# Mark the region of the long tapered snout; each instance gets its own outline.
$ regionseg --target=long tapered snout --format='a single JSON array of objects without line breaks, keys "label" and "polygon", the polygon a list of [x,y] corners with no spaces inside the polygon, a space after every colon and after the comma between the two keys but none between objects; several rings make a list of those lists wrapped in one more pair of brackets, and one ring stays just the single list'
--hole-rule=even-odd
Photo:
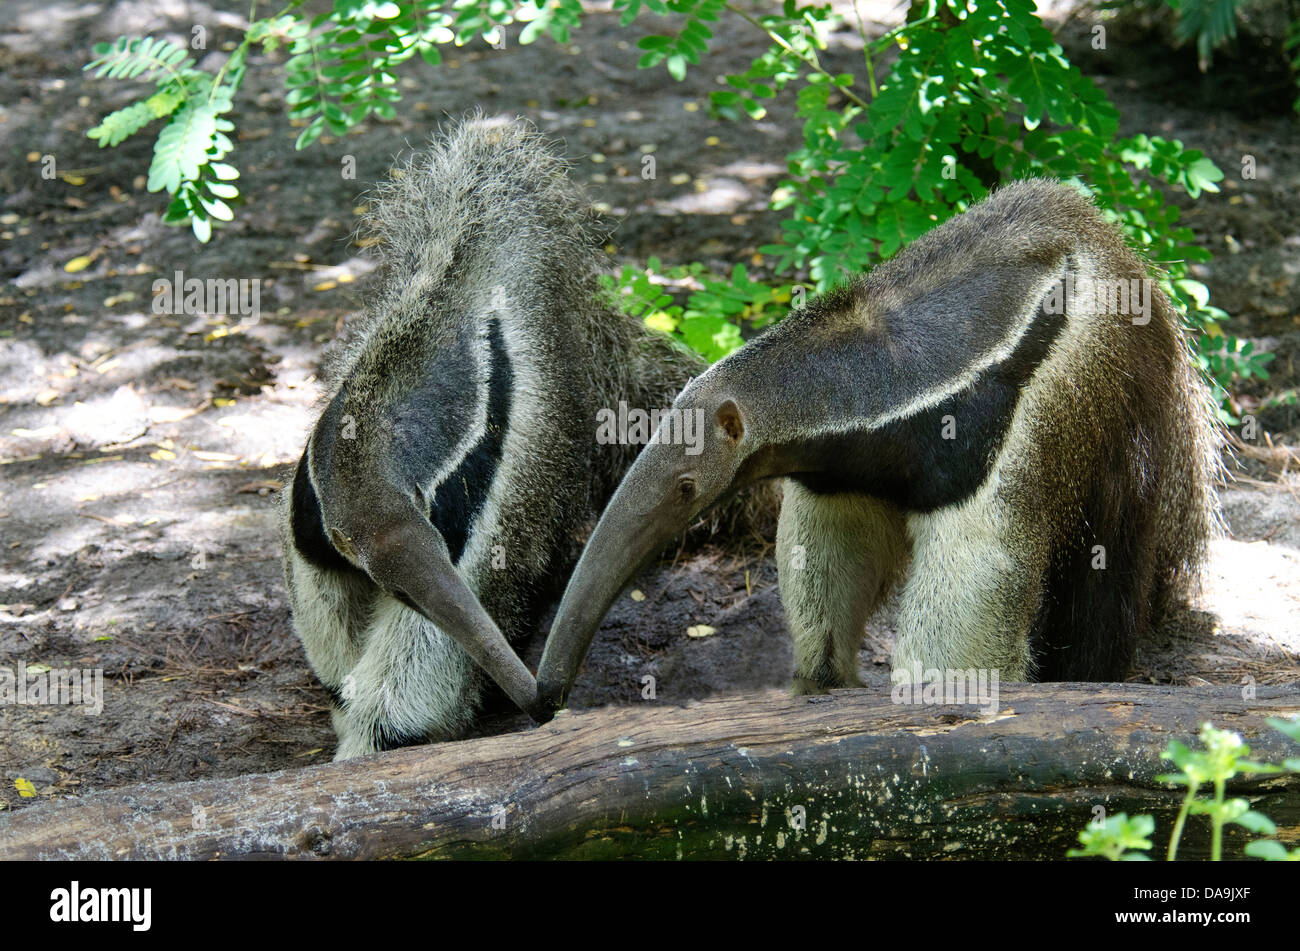
[{"label": "long tapered snout", "polygon": [[[562,708],[598,627],[624,585],[657,553],[688,527],[696,516],[733,490],[766,473],[740,469],[749,452],[742,445],[746,432],[745,414],[731,397],[713,400],[698,392],[691,401],[680,397],[673,409],[679,413],[697,412],[711,421],[700,426],[701,439],[690,453],[681,445],[657,438],[641,452],[606,507],[568,583],[549,636],[538,671],[538,700],[543,711]],[[701,403],[708,401],[712,413],[704,413]]]},{"label": "long tapered snout", "polygon": [[513,701],[539,723],[550,719],[551,712],[538,705],[535,680],[492,619],[455,569],[442,536],[425,519],[404,519],[395,526],[377,534],[361,545],[357,557],[373,580],[452,637]]}]

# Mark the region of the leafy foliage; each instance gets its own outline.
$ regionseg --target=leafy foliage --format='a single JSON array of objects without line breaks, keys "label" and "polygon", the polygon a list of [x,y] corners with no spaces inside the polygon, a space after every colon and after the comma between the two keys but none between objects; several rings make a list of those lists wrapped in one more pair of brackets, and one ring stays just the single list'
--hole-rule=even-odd
[{"label": "leafy foliage", "polygon": [[1174,19],[1173,31],[1176,47],[1192,41],[1197,51],[1198,63],[1202,72],[1208,71],[1213,62],[1213,51],[1237,36],[1237,10],[1243,0],[1101,0],[1099,6],[1104,9],[1116,9],[1135,7],[1170,14]]},{"label": "leafy foliage", "polygon": [[1195,40],[1199,61],[1204,71],[1212,61],[1213,50],[1237,35],[1236,24],[1236,15],[1238,0],[1166,0],[1169,6],[1178,13],[1178,21],[1174,31],[1178,39],[1184,41]]},{"label": "leafy foliage", "polygon": [[[1212,825],[1211,858],[1216,861],[1221,858],[1223,826],[1232,822],[1257,833],[1270,834],[1277,832],[1274,824],[1265,816],[1250,809],[1248,800],[1239,798],[1225,799],[1225,782],[1239,774],[1284,772],[1284,767],[1252,762],[1248,758],[1250,751],[1238,734],[1216,729],[1206,722],[1199,733],[1204,751],[1192,751],[1177,741],[1171,741],[1161,758],[1173,761],[1181,773],[1158,777],[1164,781],[1187,788],[1187,794],[1179,814],[1169,848],[1168,859],[1174,861],[1185,820],[1188,815],[1207,815]],[[1214,786],[1213,799],[1196,798],[1198,789],[1207,783]]]},{"label": "leafy foliage", "polygon": [[[725,6],[766,32],[773,44],[742,73],[725,76],[726,89],[711,93],[713,111],[722,118],[764,117],[764,102],[795,84],[797,114],[803,121],[804,145],[787,158],[790,175],[773,194],[773,205],[788,212],[781,243],[760,249],[773,256],[776,273],[806,272],[819,292],[895,253],[902,246],[986,195],[996,182],[1049,175],[1091,190],[1103,211],[1149,259],[1161,285],[1199,336],[1193,356],[1221,390],[1234,377],[1265,376],[1269,358],[1223,332],[1226,312],[1209,304],[1208,289],[1190,276],[1189,264],[1210,259],[1157,183],[1185,190],[1192,198],[1217,190],[1223,173],[1204,154],[1178,141],[1143,135],[1116,139],[1118,113],[1105,95],[1068,60],[1026,0],[915,0],[904,25],[872,42],[863,34],[867,90],[849,73],[830,73],[819,60],[836,18],[831,9],[786,0],[780,12],[754,18]],[[693,59],[658,33],[641,65],[667,64],[674,52],[690,63]],[[683,18],[700,17],[705,5],[684,0],[646,9]],[[890,46],[899,53],[887,75],[877,81],[875,61]],[[726,311],[713,308],[713,319],[731,319]]]},{"label": "leafy foliage", "polygon": [[115,146],[156,119],[169,119],[157,138],[147,180],[149,192],[167,191],[174,197],[162,219],[169,224],[189,225],[201,242],[209,240],[212,219],[231,220],[233,212],[224,199],[237,198],[238,190],[228,183],[238,177],[237,169],[219,162],[234,148],[226,133],[234,130],[233,122],[221,116],[233,109],[233,96],[244,73],[245,46],[240,46],[217,77],[196,68],[187,50],[163,39],[122,37],[113,43],[95,45],[96,58],[84,68],[100,78],[155,79],[157,91],[145,99],[111,113],[86,134],[101,146]]},{"label": "leafy foliage", "polygon": [[657,15],[680,14],[686,21],[679,31],[671,35],[648,35],[638,41],[638,47],[646,51],[637,64],[639,68],[650,68],[662,62],[673,77],[679,80],[684,79],[688,64],[699,65],[700,55],[707,52],[708,44],[714,33],[703,24],[717,21],[725,5],[723,0],[701,0],[694,2],[681,0],[614,0],[614,10],[622,12],[622,25],[631,25],[643,7]]},{"label": "leafy foliage", "polygon": [[[773,287],[751,280],[744,265],[736,265],[728,281],[712,278],[699,263],[663,269],[658,258],[651,258],[644,270],[626,265],[617,279],[607,275],[600,278],[611,303],[657,330],[677,336],[707,359],[715,361],[732,352],[743,343],[739,326],[742,321],[755,329],[765,326],[787,313],[793,293],[802,295],[804,288],[787,285]],[[692,288],[685,306],[677,305],[661,284],[654,282],[656,277],[671,284]]]},{"label": "leafy foliage", "polygon": [[[784,0],[779,9],[756,16],[724,0],[615,0],[614,8],[627,28],[654,16],[657,28],[639,38],[641,68],[663,67],[677,80],[704,62],[720,18],[737,17],[768,36],[769,47],[710,96],[711,111],[724,120],[762,119],[774,97],[793,92],[804,144],[788,157],[788,176],[773,193],[773,206],[787,212],[781,242],[761,249],[782,283],[756,280],[742,267],[718,276],[695,264],[684,271],[626,269],[609,290],[636,313],[664,295],[667,282],[688,293],[684,305],[669,299],[645,314],[712,360],[724,356],[802,297],[869,269],[911,240],[982,198],[998,181],[1049,175],[1091,190],[1103,210],[1148,257],[1162,286],[1197,333],[1195,359],[1220,386],[1235,377],[1266,376],[1264,356],[1222,331],[1226,316],[1187,268],[1208,258],[1160,186],[1198,195],[1216,190],[1222,174],[1206,156],[1176,140],[1141,135],[1116,139],[1117,112],[1101,90],[1068,61],[1028,0],[914,0],[904,24],[873,41],[863,32],[865,83],[852,73],[831,73],[820,62],[831,32],[843,24],[830,6]],[[169,119],[156,148],[149,186],[173,193],[166,220],[190,225],[206,241],[213,220],[229,220],[234,168],[222,161],[230,150],[230,113],[249,45],[260,42],[268,53],[286,45],[285,92],[290,118],[303,126],[296,145],[304,149],[326,133],[340,136],[364,120],[394,118],[400,68],[416,56],[437,65],[443,45],[505,41],[505,27],[521,23],[520,44],[546,35],[565,43],[582,19],[581,0],[335,0],[329,10],[309,19],[294,2],[277,16],[253,21],[221,77],[198,72],[181,48],[148,38],[118,40],[87,67],[116,78],[158,78],[159,92],[145,104]],[[148,122],[139,102],[108,117],[90,134],[102,144],[117,144]],[[878,68],[884,52],[898,53],[888,71]]]},{"label": "leafy foliage", "polygon": [[332,10],[309,21],[284,17],[281,23],[291,42],[286,69],[286,98],[291,118],[308,121],[297,141],[297,149],[305,148],[327,130],[338,136],[368,118],[395,119],[394,104],[400,100],[397,68],[417,54],[432,66],[441,63],[440,45],[463,45],[478,37],[495,46],[504,43],[504,27],[516,22],[525,23],[518,42],[529,45],[545,32],[559,42],[567,42],[582,13],[580,0],[531,0],[517,5],[506,0],[417,0],[400,3],[382,0],[336,0]]},{"label": "leafy foliage", "polygon": [[[103,119],[100,124],[87,133],[88,137],[99,140],[101,146],[115,146],[156,119],[168,114],[174,110],[176,103],[160,93],[146,100],[138,102],[110,114]],[[155,103],[166,110],[162,111],[155,107]]]},{"label": "leafy foliage", "polygon": [[[1214,51],[1237,36],[1237,12],[1243,0],[1163,0],[1163,6],[1176,14],[1175,35],[1180,44],[1194,40],[1201,72],[1207,72],[1212,65]],[[1283,39],[1284,48],[1290,52],[1292,72],[1300,85],[1300,18],[1291,22]],[[1101,7],[1116,8],[1134,5],[1149,7],[1161,7],[1162,0],[1102,0]],[[1300,96],[1294,102],[1294,109],[1300,112]]]},{"label": "leafy foliage", "polygon": [[84,68],[92,71],[96,78],[125,79],[149,79],[161,72],[172,77],[193,66],[193,62],[185,49],[165,40],[159,40],[148,37],[138,38],[123,37],[111,44],[99,43],[93,48],[98,57]]}]

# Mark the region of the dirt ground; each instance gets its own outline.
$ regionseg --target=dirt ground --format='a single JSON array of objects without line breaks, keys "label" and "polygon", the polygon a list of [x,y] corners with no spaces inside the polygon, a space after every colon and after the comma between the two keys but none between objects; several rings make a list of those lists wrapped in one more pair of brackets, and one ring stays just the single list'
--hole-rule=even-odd
[{"label": "dirt ground", "polygon": [[[397,121],[294,152],[273,62],[254,56],[241,97],[235,162],[243,173],[237,220],[206,247],[160,222],[161,200],[143,189],[153,136],[146,133],[102,152],[83,133],[139,89],[80,73],[92,43],[139,31],[188,39],[192,23],[208,23],[213,49],[234,36],[242,5],[160,2],[86,3],[12,0],[0,33],[0,279],[0,664],[104,669],[105,707],[98,717],[70,707],[0,706],[0,810],[127,783],[223,776],[323,762],[333,751],[326,701],[291,630],[273,521],[276,490],[310,425],[318,355],[357,303],[370,262],[350,239],[361,194],[408,144],[417,146],[441,116],[474,109],[525,116],[565,143],[577,178],[618,223],[611,260],[705,261],[726,270],[778,235],[780,217],[765,204],[801,134],[787,97],[761,123],[712,121],[703,107],[715,73],[743,69],[765,40],[744,24],[723,23],[709,63],[678,84],[663,71],[636,71],[635,35],[608,13],[593,13],[566,50],[551,44],[450,50],[441,69],[412,69]],[[1186,220],[1217,258],[1198,270],[1241,333],[1277,355],[1271,380],[1242,387],[1242,408],[1256,413],[1274,446],[1300,443],[1297,407],[1270,403],[1300,380],[1300,147],[1286,89],[1253,49],[1218,61],[1224,83],[1202,83],[1191,54],[1161,58],[1140,28],[1112,29],[1107,52],[1089,48],[1090,21],[1052,13],[1070,57],[1102,84],[1121,111],[1123,134],[1141,131],[1179,138],[1206,151],[1230,176],[1222,194],[1183,204]],[[642,702],[642,677],[655,676],[657,703],[680,703],[723,692],[789,685],[792,662],[769,550],[753,541],[681,554],[636,582],[645,599],[621,598],[600,632],[573,706]],[[1300,683],[1300,481],[1262,438],[1244,453],[1222,501],[1231,536],[1216,543],[1203,598],[1142,647],[1134,680],[1181,684]],[[187,275],[260,279],[263,317],[256,323],[151,313],[151,283],[180,269]],[[861,658],[869,683],[886,684],[892,624],[888,610],[873,622]],[[828,56],[834,71],[860,66],[856,34],[844,31]],[[867,26],[878,34],[898,23],[902,9],[873,5]],[[1257,156],[1258,178],[1238,179],[1243,153]],[[642,181],[640,157],[653,148],[658,177]],[[501,714],[484,729],[523,728],[521,717]],[[342,157],[356,157],[356,180],[339,175]],[[45,155],[55,156],[59,178],[40,177]],[[716,629],[710,637],[687,636],[695,624]],[[76,274],[64,266],[82,256],[92,261]]]}]

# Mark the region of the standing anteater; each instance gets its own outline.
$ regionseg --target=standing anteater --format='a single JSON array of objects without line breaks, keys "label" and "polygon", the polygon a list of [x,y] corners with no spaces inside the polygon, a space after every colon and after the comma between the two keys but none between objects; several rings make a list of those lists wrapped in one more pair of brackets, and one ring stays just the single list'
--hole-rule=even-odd
[{"label": "standing anteater", "polygon": [[689,456],[678,446],[652,443],[644,449],[608,506],[566,589],[537,675],[541,699],[552,707],[562,703],[598,623],[627,579],[685,523],[737,488],[764,478],[786,477],[777,544],[782,599],[795,640],[797,691],[810,692],[858,684],[857,655],[866,620],[894,579],[903,577],[894,670],[996,668],[1005,679],[1123,679],[1137,639],[1194,575],[1218,518],[1213,486],[1220,437],[1204,384],[1191,362],[1178,315],[1121,236],[1078,191],[1050,181],[1013,184],[925,235],[862,278],[813,301],[699,376],[676,398],[674,410],[707,414],[704,452]]}]

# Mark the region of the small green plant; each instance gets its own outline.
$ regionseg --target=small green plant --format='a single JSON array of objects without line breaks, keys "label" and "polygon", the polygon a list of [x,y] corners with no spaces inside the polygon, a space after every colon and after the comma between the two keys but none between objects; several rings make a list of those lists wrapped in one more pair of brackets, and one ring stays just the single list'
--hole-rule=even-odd
[{"label": "small green plant", "polygon": [[[1180,769],[1180,773],[1160,776],[1160,780],[1185,787],[1187,792],[1175,823],[1168,850],[1168,860],[1174,860],[1188,815],[1207,815],[1211,824],[1211,860],[1221,860],[1223,827],[1233,822],[1255,833],[1270,834],[1277,832],[1274,824],[1265,816],[1250,809],[1248,801],[1241,798],[1225,799],[1226,782],[1240,774],[1282,773],[1284,767],[1252,762],[1248,758],[1250,751],[1239,734],[1216,729],[1206,722],[1199,733],[1204,751],[1193,751],[1176,741],[1171,741],[1162,758],[1171,761]],[[1213,785],[1213,796],[1209,799],[1197,798],[1201,785]]]},{"label": "small green plant", "polygon": [[[1245,854],[1270,861],[1293,861],[1300,862],[1300,846],[1288,851],[1283,844],[1274,839],[1256,839],[1245,846]],[[1282,732],[1300,745],[1300,716],[1287,720],[1269,717],[1268,724]],[[1295,772],[1300,772],[1300,757],[1287,757],[1282,764],[1282,768]]]},{"label": "small green plant", "polygon": [[1152,846],[1150,839],[1155,827],[1154,819],[1148,815],[1139,815],[1131,818],[1124,812],[1091,823],[1078,835],[1083,849],[1072,849],[1067,852],[1067,857],[1102,857],[1115,861],[1149,861],[1150,857],[1146,853]]},{"label": "small green plant", "polygon": [[[1211,860],[1221,861],[1223,829],[1233,823],[1257,834],[1275,835],[1276,825],[1266,816],[1251,809],[1246,798],[1226,798],[1226,783],[1237,775],[1279,773],[1287,770],[1300,772],[1300,757],[1287,758],[1280,766],[1250,761],[1250,750],[1239,734],[1216,729],[1207,721],[1199,732],[1203,750],[1191,750],[1178,741],[1171,741],[1161,756],[1178,767],[1180,772],[1156,778],[1187,790],[1171,833],[1166,858],[1174,861],[1189,815],[1205,815],[1211,826]],[[1102,857],[1112,860],[1146,860],[1156,822],[1150,815],[1127,816],[1123,813],[1090,823],[1078,836],[1082,848],[1069,850],[1067,857]],[[1244,854],[1268,860],[1300,861],[1300,849],[1287,850],[1277,839],[1257,839],[1247,844]],[[1269,718],[1268,724],[1300,743],[1300,718],[1288,720]],[[1213,787],[1211,797],[1197,796],[1203,786]]]}]

